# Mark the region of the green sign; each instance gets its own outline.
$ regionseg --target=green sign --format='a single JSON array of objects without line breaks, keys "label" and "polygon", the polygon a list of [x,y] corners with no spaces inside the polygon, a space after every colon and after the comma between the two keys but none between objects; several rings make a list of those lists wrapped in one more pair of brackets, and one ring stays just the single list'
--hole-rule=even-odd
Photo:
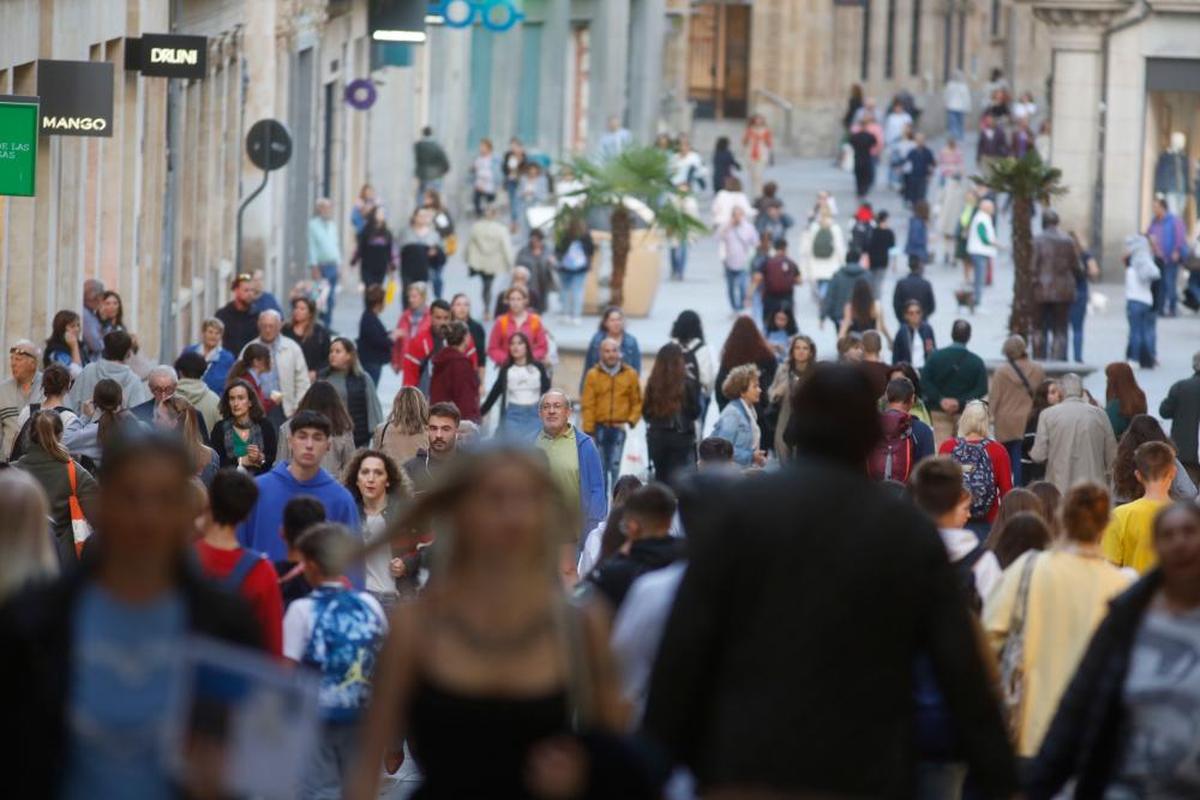
[{"label": "green sign", "polygon": [[39,103],[37,98],[8,96],[0,95],[0,195],[23,196],[35,196],[35,180],[39,119]]}]

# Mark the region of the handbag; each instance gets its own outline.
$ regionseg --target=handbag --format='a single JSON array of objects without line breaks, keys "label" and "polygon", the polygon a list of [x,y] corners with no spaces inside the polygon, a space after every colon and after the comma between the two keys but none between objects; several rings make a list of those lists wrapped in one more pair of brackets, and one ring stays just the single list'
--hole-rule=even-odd
[{"label": "handbag", "polygon": [[70,495],[68,499],[70,517],[76,556],[80,556],[85,542],[92,534],[92,529],[83,513],[77,493],[76,463],[72,460],[67,462],[67,467],[70,489]]},{"label": "handbag", "polygon": [[1015,742],[1019,737],[1021,721],[1021,709],[1024,693],[1024,632],[1031,579],[1039,553],[1033,553],[1023,566],[1008,634],[999,654],[1003,706],[1011,737]]},{"label": "handbag", "polygon": [[458,242],[456,233],[450,233],[445,236],[443,240],[443,248],[446,256],[452,256],[458,251]]}]

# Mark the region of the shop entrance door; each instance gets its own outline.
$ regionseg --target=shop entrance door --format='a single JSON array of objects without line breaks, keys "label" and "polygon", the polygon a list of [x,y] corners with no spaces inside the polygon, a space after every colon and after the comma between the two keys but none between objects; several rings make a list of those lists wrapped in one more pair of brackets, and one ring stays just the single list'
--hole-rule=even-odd
[{"label": "shop entrance door", "polygon": [[689,99],[695,103],[695,117],[707,119],[745,119],[749,105],[750,6],[710,2],[694,4],[690,24],[689,40],[688,91]]}]

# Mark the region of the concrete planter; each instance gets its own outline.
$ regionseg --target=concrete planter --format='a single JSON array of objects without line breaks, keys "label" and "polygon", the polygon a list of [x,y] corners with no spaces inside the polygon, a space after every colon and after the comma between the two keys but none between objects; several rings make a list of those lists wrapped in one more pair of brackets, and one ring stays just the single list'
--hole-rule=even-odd
[{"label": "concrete planter", "polygon": [[[631,238],[631,247],[625,276],[623,310],[627,317],[643,318],[649,316],[661,278],[663,260],[667,250],[661,235],[654,229],[634,229]],[[585,313],[598,315],[608,303],[609,291],[607,286],[601,286],[601,280],[611,278],[611,233],[592,230],[592,236],[597,245],[592,268],[586,277],[584,301]]]}]

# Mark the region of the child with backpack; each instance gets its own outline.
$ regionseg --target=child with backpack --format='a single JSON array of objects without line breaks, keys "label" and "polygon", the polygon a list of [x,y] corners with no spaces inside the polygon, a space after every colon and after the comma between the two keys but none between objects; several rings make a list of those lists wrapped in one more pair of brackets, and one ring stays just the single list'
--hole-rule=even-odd
[{"label": "child with backpack", "polygon": [[983,401],[974,400],[967,403],[960,417],[956,436],[942,442],[938,454],[949,456],[962,467],[964,484],[971,495],[968,526],[982,542],[986,538],[998,512],[1001,500],[1012,488],[1011,461],[1006,447],[990,437],[989,409]]},{"label": "child with backpack", "polygon": [[261,553],[241,546],[236,535],[237,528],[249,515],[258,499],[258,486],[247,473],[233,469],[222,469],[216,473],[209,489],[209,506],[204,523],[204,535],[194,546],[203,573],[228,591],[240,594],[249,604],[261,628],[264,648],[276,656],[282,654],[282,628],[283,606],[277,575],[270,561]]},{"label": "child with backpack", "polygon": [[322,723],[317,746],[302,777],[300,797],[339,797],[357,757],[359,720],[369,701],[372,675],[387,628],[386,615],[377,600],[368,593],[347,588],[344,579],[345,569],[353,555],[355,539],[343,525],[323,522],[310,528],[295,544],[307,579],[314,591],[291,604],[284,619],[283,653],[286,658],[320,672],[319,711]]},{"label": "child with backpack", "polygon": [[895,377],[888,382],[884,397],[886,405],[880,416],[883,437],[868,459],[868,473],[872,480],[906,482],[918,463],[934,454],[934,437],[931,427],[911,414],[916,392],[913,384],[907,377]]}]

